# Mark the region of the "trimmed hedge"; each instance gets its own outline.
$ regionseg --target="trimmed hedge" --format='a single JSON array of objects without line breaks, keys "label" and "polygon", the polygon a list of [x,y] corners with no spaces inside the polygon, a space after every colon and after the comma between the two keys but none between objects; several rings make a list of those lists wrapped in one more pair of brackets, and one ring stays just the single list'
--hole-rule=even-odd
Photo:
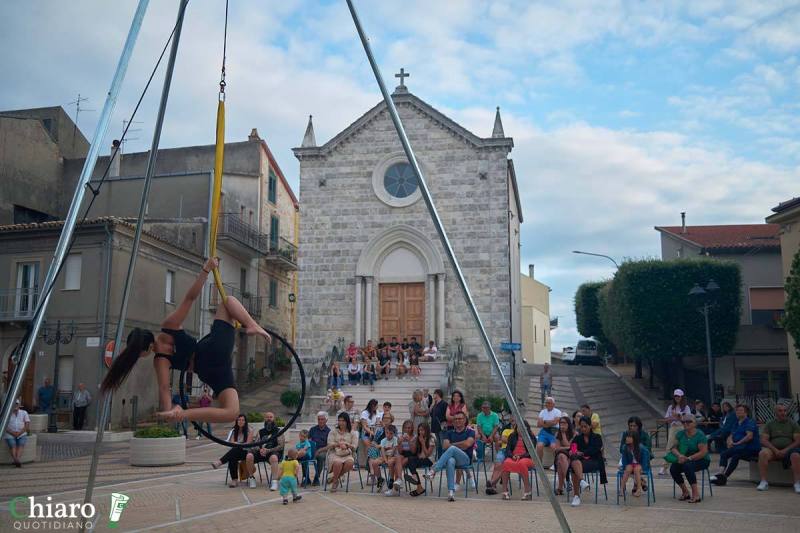
[{"label": "trimmed hedge", "polygon": [[798,250],[793,259],[789,275],[786,279],[784,288],[786,293],[785,310],[785,315],[781,321],[781,324],[793,338],[797,357],[800,358],[800,250]]},{"label": "trimmed hedge", "polygon": [[510,409],[506,400],[504,397],[488,395],[490,396],[480,396],[475,398],[473,402],[473,406],[476,413],[480,410],[484,401],[488,401],[491,406],[491,410],[499,414],[502,411],[509,411]]},{"label": "trimmed hedge", "polygon": [[165,426],[151,426],[151,427],[140,429],[134,433],[134,437],[139,438],[168,438],[181,436],[181,434],[172,428]]},{"label": "trimmed hedge", "polygon": [[280,400],[283,405],[290,408],[296,407],[299,403],[300,399],[300,392],[293,390],[285,390],[281,395]]},{"label": "trimmed hedge", "polygon": [[579,286],[576,292],[574,300],[574,306],[576,318],[576,323],[578,331],[583,337],[593,337],[601,342],[606,343],[606,341],[599,314],[598,303],[598,293],[605,286],[607,282],[588,282]]}]

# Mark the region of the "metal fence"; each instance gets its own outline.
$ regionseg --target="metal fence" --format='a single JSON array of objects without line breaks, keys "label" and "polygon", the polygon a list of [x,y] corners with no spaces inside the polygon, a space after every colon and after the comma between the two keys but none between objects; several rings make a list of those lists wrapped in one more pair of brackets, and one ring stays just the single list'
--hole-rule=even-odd
[{"label": "metal fence", "polygon": [[37,286],[36,288],[26,288],[4,289],[0,290],[0,320],[6,321],[21,320],[30,320],[33,316],[39,297],[40,290]]},{"label": "metal fence", "polygon": [[751,414],[758,423],[765,423],[775,419],[775,406],[780,403],[788,407],[789,417],[794,420],[798,420],[798,414],[800,411],[800,395],[795,395],[795,397],[783,398],[778,397],[777,394],[769,393],[770,394],[747,395],[737,395],[735,398],[736,404],[741,404],[746,405],[750,408]]}]

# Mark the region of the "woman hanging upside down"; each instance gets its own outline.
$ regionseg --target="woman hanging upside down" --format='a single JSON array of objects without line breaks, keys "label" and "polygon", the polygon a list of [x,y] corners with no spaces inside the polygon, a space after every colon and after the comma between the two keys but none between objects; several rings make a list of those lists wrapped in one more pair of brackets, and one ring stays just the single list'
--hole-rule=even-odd
[{"label": "woman hanging upside down", "polygon": [[[161,332],[154,336],[150,330],[136,328],[130,332],[125,348],[115,359],[101,385],[103,393],[116,390],[120,386],[139,359],[154,353],[153,365],[157,379],[161,411],[157,415],[170,421],[233,422],[239,413],[239,400],[232,369],[231,355],[234,347],[235,337],[234,321],[241,323],[248,335],[259,335],[269,342],[272,338],[253,319],[238,300],[231,296],[226,297],[223,305],[218,306],[210,333],[198,341],[183,330],[183,323],[204,287],[209,273],[219,265],[219,258],[210,258],[176,310],[161,323]],[[183,409],[180,405],[173,405],[170,387],[170,369],[194,371],[211,389],[220,406]]]}]

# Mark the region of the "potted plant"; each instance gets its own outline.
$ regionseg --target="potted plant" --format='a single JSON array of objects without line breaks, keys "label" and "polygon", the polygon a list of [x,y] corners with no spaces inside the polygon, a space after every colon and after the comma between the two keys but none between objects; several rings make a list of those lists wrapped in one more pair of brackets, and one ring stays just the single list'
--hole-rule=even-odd
[{"label": "potted plant", "polygon": [[185,437],[173,429],[165,426],[153,426],[136,431],[130,442],[130,464],[134,466],[167,466],[184,464],[186,456],[186,442]]}]

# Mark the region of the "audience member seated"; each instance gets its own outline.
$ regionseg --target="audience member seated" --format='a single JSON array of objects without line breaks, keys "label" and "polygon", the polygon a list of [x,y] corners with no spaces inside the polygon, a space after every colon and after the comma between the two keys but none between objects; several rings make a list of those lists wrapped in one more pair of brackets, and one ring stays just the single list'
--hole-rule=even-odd
[{"label": "audience member seated", "polygon": [[362,384],[370,386],[370,390],[374,390],[374,383],[377,378],[377,371],[376,367],[375,362],[371,360],[367,360],[363,367],[362,372]]},{"label": "audience member seated", "polygon": [[650,434],[644,430],[642,420],[637,416],[632,416],[627,419],[628,430],[622,432],[620,446],[620,454],[624,453],[623,452],[625,438],[628,432],[632,431],[637,433],[639,438],[639,443],[647,448],[648,454],[652,459],[652,440]]},{"label": "audience member seated", "polygon": [[382,411],[379,411],[377,415],[378,419],[381,420],[385,414],[387,414],[391,413],[392,407],[392,403],[388,401],[385,401],[382,406]]},{"label": "audience member seated", "polygon": [[303,477],[300,485],[304,487],[311,484],[311,481],[309,475],[309,467],[308,463],[314,459],[313,451],[313,445],[309,439],[309,430],[300,430],[298,437],[298,441],[295,445],[296,453],[297,451],[296,458],[301,463]]},{"label": "audience member seated", "polygon": [[[4,435],[4,439],[9,449],[13,464],[20,469],[24,449],[30,429],[30,417],[27,411],[21,408],[21,402],[18,398],[14,403]],[[45,377],[45,386],[47,386],[48,379]]]},{"label": "audience member seated", "polygon": [[[710,462],[706,436],[698,429],[695,418],[689,414],[682,422],[684,429],[676,433],[675,444],[667,455],[666,461],[671,464],[669,469],[674,482],[680,487],[682,494],[679,500],[697,504],[701,501],[698,488],[696,473],[708,468]],[[691,494],[685,485],[687,481],[691,488]]]},{"label": "audience member seated", "polygon": [[632,494],[635,498],[641,496],[643,489],[643,474],[650,470],[650,457],[648,448],[641,444],[640,439],[640,433],[637,429],[627,432],[621,446],[621,463],[622,477],[620,485],[622,491],[625,492],[628,479],[632,476],[634,477],[634,486]]},{"label": "audience member seated", "polygon": [[346,412],[350,418],[352,424],[356,425],[356,429],[359,429],[360,425],[360,417],[361,413],[355,406],[355,402],[352,395],[345,395],[343,401],[343,406],[341,410],[336,412],[337,417],[342,412]]},{"label": "audience member seated", "polygon": [[277,436],[279,428],[275,422],[275,416],[272,412],[264,412],[264,422],[263,427],[259,431],[259,440],[265,441],[255,453],[248,453],[248,462],[252,455],[256,463],[267,462],[270,466],[272,482],[270,488],[271,491],[278,490],[278,482],[280,478],[280,473],[279,462],[283,459],[285,439],[283,435]]},{"label": "audience member seated", "polygon": [[703,400],[697,399],[694,404],[693,414],[697,422],[697,426],[699,430],[703,431],[708,436],[708,414]]},{"label": "audience member seated", "polygon": [[427,347],[426,346],[422,353],[423,357],[426,361],[431,361],[435,360],[438,356],[438,349],[434,341],[430,340]]},{"label": "audience member seated", "polygon": [[564,488],[570,464],[570,457],[572,442],[575,437],[575,431],[571,419],[567,416],[562,416],[558,422],[558,430],[555,436],[555,442],[553,446],[554,452],[554,464],[557,474],[557,484],[556,495],[564,495]]},{"label": "audience member seated", "polygon": [[415,489],[408,494],[414,497],[422,495],[426,493],[426,489],[422,482],[416,468],[423,467],[427,469],[433,467],[432,458],[434,457],[436,446],[435,439],[427,423],[420,423],[417,427],[417,432],[412,443],[411,449],[413,454],[408,460],[406,466],[409,472],[404,479],[410,483],[416,485]]},{"label": "audience member seated", "polygon": [[401,350],[397,352],[397,361],[396,374],[399,379],[404,379],[408,371],[407,361],[407,351]]},{"label": "audience member seated", "polygon": [[330,431],[328,438],[328,465],[330,476],[329,482],[331,487],[331,492],[337,492],[340,478],[348,473],[353,467],[355,462],[354,453],[358,444],[358,433],[354,431],[348,414],[343,412],[338,415],[337,420],[337,427]]},{"label": "audience member seated", "polygon": [[[394,417],[391,413],[387,413],[385,416],[377,420],[376,425],[373,432],[367,433],[362,433],[362,442],[366,449],[367,460],[366,463],[368,473],[368,484],[376,483],[380,476],[375,476],[373,472],[373,460],[381,459],[380,444],[385,435],[385,426],[393,425]],[[381,479],[377,487],[379,492],[383,485],[383,480]]]},{"label": "audience member seated", "polygon": [[721,408],[722,415],[719,421],[719,427],[708,436],[709,440],[709,448],[713,443],[719,454],[727,448],[727,440],[733,429],[736,423],[736,416],[735,411],[731,403],[727,402],[723,402]]},{"label": "audience member seated", "polygon": [[378,351],[388,347],[386,346],[388,346],[383,337],[381,337],[376,347]]},{"label": "audience member seated", "polygon": [[456,467],[466,467],[470,465],[472,460],[472,449],[475,443],[475,431],[467,427],[467,417],[464,412],[459,411],[452,417],[453,428],[444,434],[443,445],[443,452],[425,477],[432,480],[436,473],[446,469],[448,492],[448,501],[455,501],[455,479]]},{"label": "audience member seated", "polygon": [[[245,448],[237,447],[231,447],[220,459],[212,462],[212,467],[215,469],[224,464],[228,464],[229,474],[229,486],[233,488],[238,487],[239,475],[238,466],[240,461],[247,460],[247,468],[248,480],[252,489],[255,487],[255,480],[252,476],[255,471],[255,467],[252,459],[247,457],[249,455]],[[237,418],[232,429],[230,430],[226,439],[229,442],[240,444],[245,444],[253,442],[254,438],[244,414],[240,414]],[[252,482],[249,481],[252,477]]]},{"label": "audience member seated", "polygon": [[330,369],[327,384],[327,389],[339,388],[343,388],[345,381],[343,373],[339,366],[338,362],[334,361]]},{"label": "audience member seated", "polygon": [[398,440],[396,434],[396,429],[394,425],[388,422],[387,416],[387,424],[380,429],[373,441],[370,448],[371,452],[370,455],[378,455],[369,459],[369,468],[372,475],[376,482],[376,487],[379,492],[385,481],[382,475],[381,468],[385,464],[390,478],[389,482],[389,489],[386,494],[387,496],[392,494],[393,490],[393,485],[391,478],[394,478],[395,457],[397,454],[397,446]]},{"label": "audience member seated", "polygon": [[345,357],[345,362],[349,363],[353,362],[357,362],[359,353],[359,350],[355,342],[351,342],[346,350]]},{"label": "audience member seated", "polygon": [[583,416],[580,410],[578,410],[572,413],[572,425],[576,432],[578,432],[580,427],[580,421]]},{"label": "audience member seated", "polygon": [[330,412],[334,412],[338,413],[342,409],[343,405],[343,401],[344,395],[342,391],[335,387],[332,389],[328,389],[326,397],[324,403],[324,407]]},{"label": "audience member seated", "polygon": [[[496,444],[497,450],[495,454],[495,461],[491,475],[491,479],[487,482],[485,491],[487,495],[496,495],[498,482],[503,483],[503,462],[506,457],[506,450],[508,438],[516,426],[515,418],[511,417],[508,427],[501,430]],[[504,485],[503,492],[508,491],[508,486]]]},{"label": "audience member seated", "polygon": [[379,350],[378,363],[377,369],[378,371],[378,377],[382,377],[387,381],[391,370],[391,357],[389,354],[388,349],[385,347]]},{"label": "audience member seated", "polygon": [[596,434],[602,437],[602,431],[599,414],[593,412],[591,408],[588,404],[582,405],[580,410],[583,417],[589,418],[591,422],[592,431]]},{"label": "audience member seated", "polygon": [[760,491],[768,490],[767,470],[770,461],[781,461],[784,469],[791,469],[793,473],[794,491],[800,495],[800,425],[788,418],[788,407],[783,404],[777,404],[775,408],[775,418],[763,427],[761,435],[761,442],[762,448],[759,454],[758,464],[760,475],[760,482],[756,488]]},{"label": "audience member seated", "polygon": [[309,438],[315,445],[315,457],[316,465],[314,478],[312,482],[312,486],[319,486],[319,476],[323,469],[328,448],[327,442],[330,429],[327,425],[328,415],[324,410],[317,413],[317,425],[309,429]]},{"label": "audience member seated", "polygon": [[399,477],[402,477],[403,469],[407,466],[409,461],[415,454],[414,448],[416,435],[415,432],[415,426],[412,420],[408,419],[403,422],[399,436],[398,434],[399,470]]},{"label": "audience member seated", "polygon": [[481,409],[476,418],[476,425],[477,433],[476,437],[477,443],[477,457],[478,461],[484,461],[484,456],[487,445],[491,450],[496,439],[500,428],[500,419],[499,415],[491,410],[491,405],[488,401],[484,401],[481,406]]},{"label": "audience member seated", "polygon": [[366,346],[363,347],[361,351],[365,360],[368,361],[373,360],[377,360],[377,351],[372,342],[372,340],[368,340]]},{"label": "audience member seated", "polygon": [[349,384],[352,385],[358,385],[361,380],[362,367],[361,364],[354,360],[348,364],[347,369]]},{"label": "audience member seated", "polygon": [[454,427],[454,417],[461,412],[468,421],[469,413],[463,395],[459,390],[454,390],[451,395],[451,401],[447,407],[446,416],[448,429]]},{"label": "audience member seated", "polygon": [[705,427],[698,427],[710,438],[712,432],[719,428],[723,413],[720,404],[716,402],[712,403],[708,413],[707,421]]},{"label": "audience member seated", "polygon": [[727,479],[735,470],[740,460],[752,461],[757,459],[761,448],[758,427],[754,420],[749,417],[750,411],[748,406],[739,403],[735,409],[737,419],[731,433],[727,440],[727,449],[720,453],[720,471],[715,475],[711,477],[711,483],[721,486],[726,485]]},{"label": "audience member seated", "polygon": [[401,351],[401,347],[399,341],[398,343],[397,337],[392,337],[390,341],[387,346],[390,356],[396,357],[399,352]]},{"label": "audience member seated", "polygon": [[416,381],[421,374],[420,359],[419,353],[412,349],[409,353],[409,357],[408,361],[409,365],[409,371],[412,377]]},{"label": "audience member seated", "polygon": [[412,394],[412,399],[408,406],[409,414],[411,418],[412,426],[415,428],[422,424],[429,424],[429,420],[430,416],[426,400],[422,390],[416,389]]},{"label": "audience member seated", "polygon": [[605,470],[602,457],[603,441],[602,437],[594,431],[591,418],[583,416],[580,421],[579,432],[573,440],[574,447],[570,457],[570,467],[572,471],[572,483],[574,494],[571,504],[574,507],[581,505],[580,492],[589,489],[589,483],[584,480],[583,473],[600,472],[601,483],[605,483]]},{"label": "audience member seated", "polygon": [[538,416],[537,425],[540,429],[537,440],[536,452],[540,460],[543,458],[545,447],[555,448],[556,442],[555,435],[559,428],[559,421],[563,414],[559,409],[555,408],[555,399],[548,396],[545,400],[545,408],[540,411]]},{"label": "audience member seated", "polygon": [[[687,404],[683,390],[679,388],[674,390],[673,395],[673,399],[665,413],[665,422],[669,425],[668,428],[666,448],[666,452],[669,453],[675,445],[677,432],[682,430],[684,417],[688,416],[692,416],[691,410]],[[659,471],[659,475],[665,475],[667,467],[665,463]]]},{"label": "audience member seated", "polygon": [[[530,452],[525,445],[524,440],[519,434],[519,429],[515,423],[512,427],[512,431],[508,438],[506,449],[506,456],[502,464],[503,472],[503,483],[505,487],[505,491],[503,494],[503,500],[510,500],[509,486],[510,474],[515,473],[519,475],[523,482],[524,490],[521,500],[532,500],[531,483],[529,471],[533,466]],[[523,420],[525,429],[534,441],[534,436],[531,431],[529,424]]]},{"label": "audience member seated", "polygon": [[443,397],[443,393],[441,389],[434,389],[433,400],[429,411],[431,416],[431,431],[436,439],[437,455],[441,455],[441,434],[446,428],[447,424],[447,420],[446,416],[448,407],[447,402],[444,401]]},{"label": "audience member seated", "polygon": [[412,335],[409,345],[410,350],[411,350],[418,353],[419,354],[421,353],[423,348],[421,344],[418,342],[416,337]]}]

